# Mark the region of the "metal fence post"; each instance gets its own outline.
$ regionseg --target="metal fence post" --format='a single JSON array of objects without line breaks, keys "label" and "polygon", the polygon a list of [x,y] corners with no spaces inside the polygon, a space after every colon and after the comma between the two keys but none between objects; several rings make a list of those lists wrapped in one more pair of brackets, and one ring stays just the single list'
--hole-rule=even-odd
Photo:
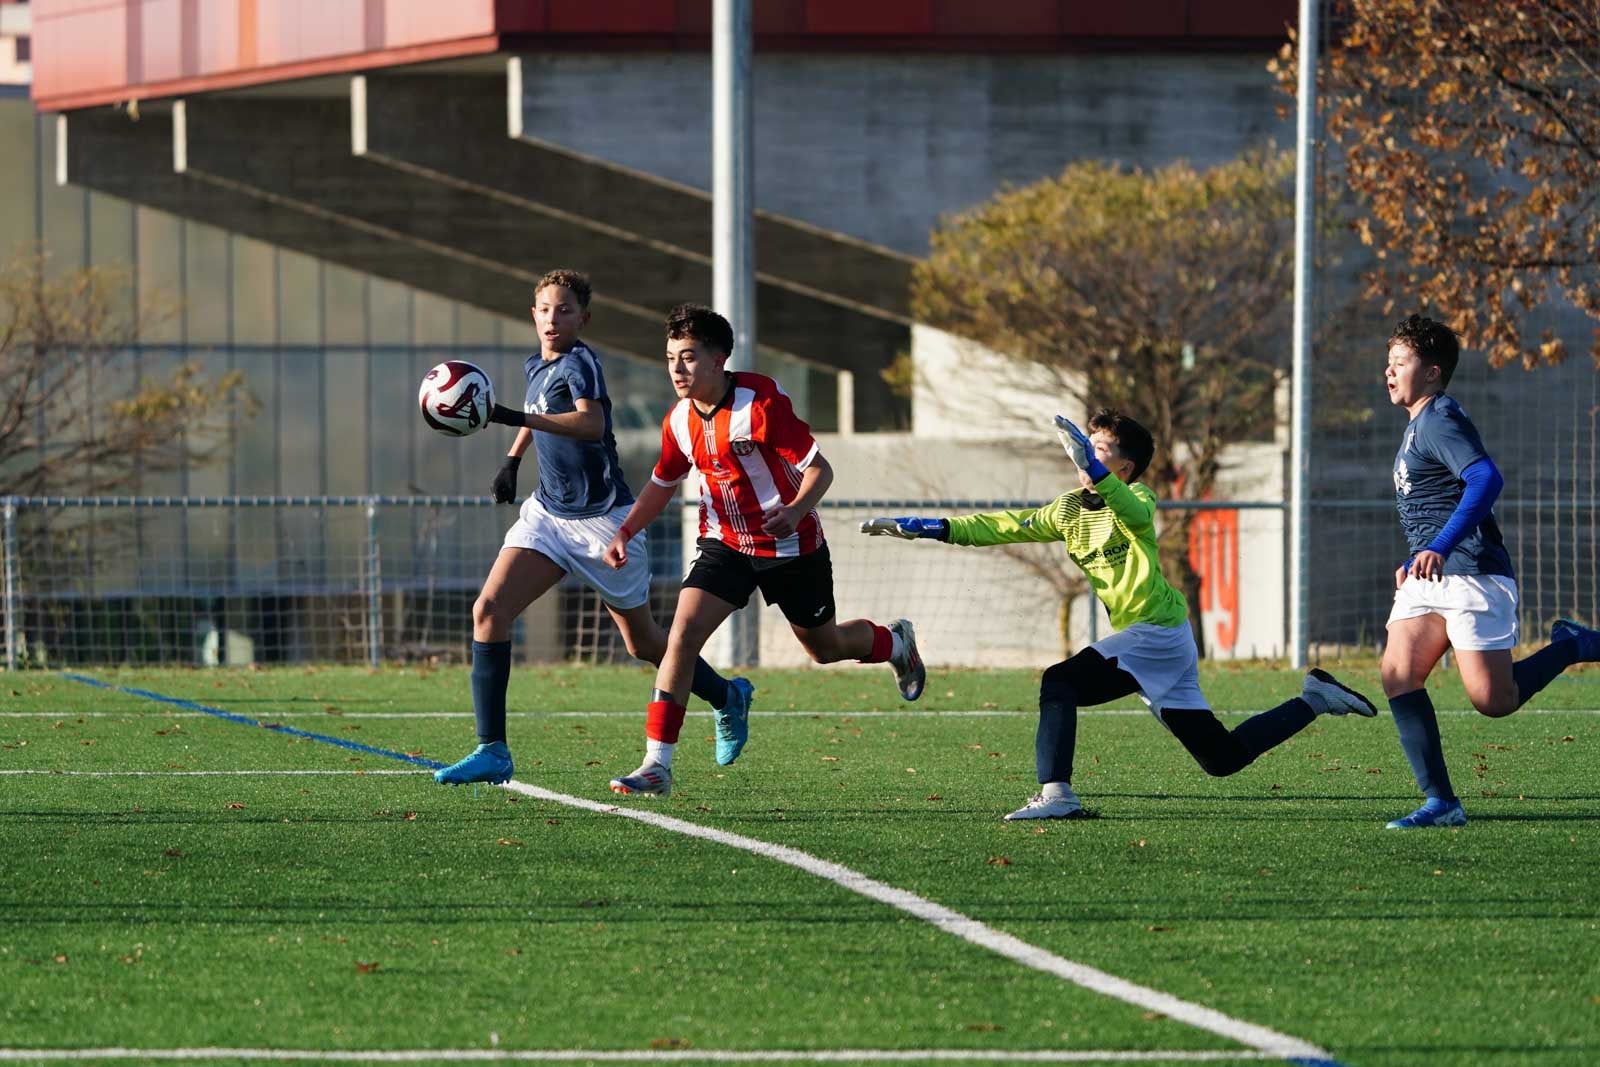
[{"label": "metal fence post", "polygon": [[14,498],[6,497],[3,506],[3,547],[0,552],[3,557],[3,583],[6,666],[7,670],[16,670],[20,630],[20,622],[18,618],[18,598],[19,571],[17,525],[17,506]]},{"label": "metal fence post", "polygon": [[377,527],[377,497],[371,497],[367,502],[366,547],[367,638],[369,667],[378,667],[381,661],[382,639],[382,615],[381,594],[382,590],[381,557]]}]

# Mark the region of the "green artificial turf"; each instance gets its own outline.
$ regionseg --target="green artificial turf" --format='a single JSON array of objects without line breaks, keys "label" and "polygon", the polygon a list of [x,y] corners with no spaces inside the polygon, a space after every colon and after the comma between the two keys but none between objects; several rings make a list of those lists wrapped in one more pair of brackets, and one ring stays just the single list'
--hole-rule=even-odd
[{"label": "green artificial turf", "polygon": [[[563,1050],[1239,1050],[1239,1043],[1021,965],[840,886],[754,854],[621,817],[487,787],[446,789],[403,761],[46,674],[0,675],[0,769],[116,774],[0,774],[0,1048],[538,1049]],[[705,708],[691,707],[668,799],[614,799],[605,783],[638,764],[650,675],[641,669],[569,667],[515,671],[509,728],[519,781],[567,796],[634,806],[812,854],[943,905],[1054,954],[1326,1048],[1344,1065],[1585,1065],[1600,1054],[1600,702],[1600,672],[1571,671],[1509,720],[1470,715],[1452,674],[1433,685],[1452,774],[1472,821],[1460,830],[1394,833],[1382,823],[1415,807],[1415,790],[1388,719],[1324,719],[1232,779],[1208,779],[1149,714],[1083,714],[1075,786],[1097,818],[1039,824],[1000,822],[1033,791],[1033,672],[934,671],[921,703],[901,705],[884,668],[751,672],[758,687],[749,748],[733,767],[714,765]],[[195,702],[248,719],[447,763],[474,744],[466,669],[287,668],[261,671],[93,671],[100,681]],[[1298,674],[1274,668],[1206,667],[1202,683],[1227,723],[1298,692]],[[1379,696],[1371,665],[1332,666],[1339,676]]]}]

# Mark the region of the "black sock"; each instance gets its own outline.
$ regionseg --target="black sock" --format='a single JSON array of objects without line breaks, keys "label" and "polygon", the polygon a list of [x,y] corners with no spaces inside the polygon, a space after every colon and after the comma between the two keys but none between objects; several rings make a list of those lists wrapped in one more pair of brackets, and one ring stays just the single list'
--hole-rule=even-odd
[{"label": "black sock", "polygon": [[472,645],[471,683],[477,732],[480,743],[486,744],[506,741],[506,697],[511,665],[511,641],[479,642],[475,640]]},{"label": "black sock", "polygon": [[1401,745],[1419,786],[1427,797],[1450,801],[1455,799],[1442,752],[1442,744],[1433,705],[1425,688],[1390,698],[1389,704],[1398,729]]},{"label": "black sock", "polygon": [[1577,661],[1578,642],[1569,640],[1550,644],[1522,660],[1515,662],[1512,666],[1513,678],[1518,687],[1518,707],[1523,706],[1530,698],[1548,685],[1552,680]]},{"label": "black sock", "polygon": [[722,709],[727,702],[727,680],[709,665],[703,658],[697,657],[691,684],[691,693],[716,709]]},{"label": "black sock", "polygon": [[1036,735],[1036,770],[1038,783],[1071,781],[1075,751],[1076,719],[1076,694],[1070,685],[1056,684],[1048,672],[1041,688],[1039,720]]},{"label": "black sock", "polygon": [[1300,697],[1295,697],[1279,705],[1251,717],[1232,730],[1231,734],[1247,757],[1246,764],[1301,731],[1315,719],[1315,713],[1307,701]]}]

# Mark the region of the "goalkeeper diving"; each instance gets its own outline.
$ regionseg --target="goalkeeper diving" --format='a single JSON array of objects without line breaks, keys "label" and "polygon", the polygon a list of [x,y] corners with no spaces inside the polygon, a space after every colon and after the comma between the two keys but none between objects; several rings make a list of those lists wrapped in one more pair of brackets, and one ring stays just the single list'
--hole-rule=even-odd
[{"label": "goalkeeper diving", "polygon": [[1043,671],[1036,742],[1037,793],[1006,820],[1083,817],[1084,811],[1072,787],[1078,708],[1106,703],[1136,693],[1209,775],[1231,776],[1323,715],[1376,716],[1374,703],[1318,668],[1307,673],[1300,694],[1227,730],[1211,711],[1199,685],[1197,648],[1189,625],[1187,600],[1161,575],[1155,527],[1156,497],[1138,480],[1155,453],[1151,432],[1132,418],[1105,408],[1090,417],[1088,434],[1068,419],[1056,415],[1054,428],[1077,469],[1079,486],[1040,508],[947,517],[878,518],[861,524],[861,533],[912,540],[929,539],[976,547],[1025,542],[1062,542],[1107,610],[1114,633]]}]

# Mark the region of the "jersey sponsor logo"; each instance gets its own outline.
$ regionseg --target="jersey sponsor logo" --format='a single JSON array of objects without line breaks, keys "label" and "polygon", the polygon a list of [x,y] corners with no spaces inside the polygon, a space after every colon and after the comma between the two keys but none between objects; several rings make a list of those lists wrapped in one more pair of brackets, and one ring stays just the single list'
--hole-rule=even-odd
[{"label": "jersey sponsor logo", "polygon": [[739,438],[731,441],[731,448],[734,453],[740,457],[751,455],[755,450],[755,446],[754,442],[747,438]]}]

